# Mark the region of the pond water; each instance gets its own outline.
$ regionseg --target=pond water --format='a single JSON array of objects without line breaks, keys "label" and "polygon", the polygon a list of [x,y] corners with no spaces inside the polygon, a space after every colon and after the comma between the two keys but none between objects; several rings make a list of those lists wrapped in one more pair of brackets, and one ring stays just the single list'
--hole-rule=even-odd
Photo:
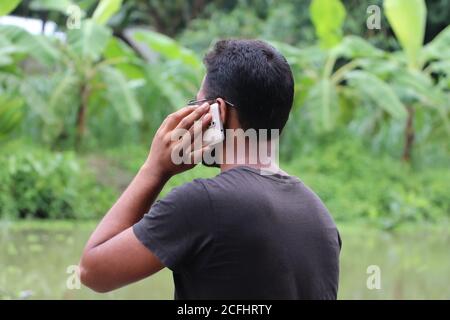
[{"label": "pond water", "polygon": [[[341,255],[341,269],[339,299],[450,299],[450,230],[446,227],[415,227],[393,233],[384,232],[369,228],[342,226],[340,229],[343,241],[343,247]],[[42,224],[33,224],[27,227],[0,225],[0,299],[173,299],[173,286],[171,272],[166,269],[151,277],[140,282],[106,294],[98,294],[86,288],[74,289],[67,289],[67,281],[71,279],[67,269],[70,265],[77,265],[83,247],[95,225],[91,224],[71,224],[58,227],[49,222]],[[368,266],[377,266],[373,270],[379,269],[380,289],[368,289],[367,280],[371,276],[370,284],[376,284],[372,274],[367,274]]]}]

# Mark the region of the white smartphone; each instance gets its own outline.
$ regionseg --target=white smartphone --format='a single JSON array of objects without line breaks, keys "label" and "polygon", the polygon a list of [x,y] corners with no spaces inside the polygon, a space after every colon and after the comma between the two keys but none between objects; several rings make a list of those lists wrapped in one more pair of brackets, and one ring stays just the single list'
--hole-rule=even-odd
[{"label": "white smartphone", "polygon": [[205,132],[203,136],[203,145],[205,146],[218,144],[224,140],[224,131],[222,122],[220,116],[219,106],[218,103],[215,103],[210,106],[210,112],[212,117],[211,122],[208,128]]}]

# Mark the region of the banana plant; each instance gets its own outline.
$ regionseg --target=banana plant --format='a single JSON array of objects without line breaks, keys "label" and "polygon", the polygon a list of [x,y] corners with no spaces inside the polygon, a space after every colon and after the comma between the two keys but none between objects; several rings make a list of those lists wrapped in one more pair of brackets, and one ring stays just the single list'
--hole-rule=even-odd
[{"label": "banana plant", "polygon": [[[446,29],[426,46],[419,47],[418,42],[422,44],[425,22],[416,20],[424,18],[424,3],[419,0],[384,0],[389,12],[388,19],[402,22],[392,25],[405,50],[391,53],[376,48],[362,38],[354,36],[342,36],[341,28],[345,10],[338,0],[331,1],[313,0],[311,4],[311,12],[312,20],[316,28],[320,46],[300,49],[284,44],[274,43],[285,55],[293,67],[296,78],[296,98],[295,105],[302,106],[301,112],[310,119],[313,126],[319,133],[333,130],[340,121],[365,132],[383,131],[385,120],[405,127],[405,134],[402,159],[408,161],[410,157],[414,133],[412,128],[413,116],[411,106],[418,107],[428,110],[438,110],[442,124],[428,130],[430,133],[448,127],[448,103],[450,28]],[[359,124],[355,125],[355,119],[360,120]],[[408,26],[412,27],[413,33],[409,31]],[[439,75],[437,84],[435,79]],[[331,11],[337,14],[326,13]]]},{"label": "banana plant", "polygon": [[2,0],[2,1],[0,4],[0,17],[8,14],[11,12],[20,4],[21,0]]},{"label": "banana plant", "polygon": [[[96,114],[96,109],[104,108],[95,101],[100,101],[113,109],[121,121],[129,124],[139,122],[142,118],[142,109],[136,97],[126,74],[122,70],[126,68],[128,61],[127,57],[117,56],[111,57],[108,51],[114,49],[114,45],[121,41],[112,36],[112,31],[105,24],[119,9],[122,1],[114,0],[101,0],[94,12],[92,18],[86,18],[81,21],[80,28],[69,29],[66,33],[66,40],[63,42],[40,35],[32,35],[20,28],[11,26],[0,26],[2,33],[27,56],[32,56],[44,69],[37,72],[27,72],[23,74],[19,87],[27,106],[35,117],[29,121],[34,130],[42,130],[44,140],[51,142],[69,136],[75,136],[76,145],[80,145],[87,129],[88,115],[92,116]],[[40,9],[48,5],[48,9],[52,9],[52,1],[39,1]],[[71,123],[75,123],[74,129],[70,128]],[[41,124],[37,124],[36,118],[40,119]],[[61,6],[57,10],[64,10]]]},{"label": "banana plant", "polygon": [[401,64],[402,70],[391,76],[391,83],[403,101],[407,104],[408,116],[404,130],[404,144],[402,156],[403,161],[410,161],[414,142],[416,138],[415,120],[417,112],[437,112],[443,125],[435,126],[434,130],[444,128],[448,136],[450,132],[450,126],[448,118],[450,96],[442,81],[446,81],[448,86],[450,58],[450,27],[446,28],[427,45],[423,44],[425,31],[427,7],[424,0],[384,0],[384,10],[390,24],[403,49],[398,58],[407,61]]},{"label": "banana plant", "polygon": [[[7,84],[0,80],[0,139],[4,138],[16,128],[20,124],[23,117],[23,108],[24,102],[21,98],[16,96],[9,90],[7,90]],[[23,54],[23,50],[14,44],[2,34],[0,34],[0,76],[4,71],[4,69],[14,64],[18,60],[17,57]],[[0,17],[9,13],[17,7],[20,1],[16,0],[5,0],[0,3]],[[16,70],[10,70],[10,72],[14,72]]]},{"label": "banana plant", "polygon": [[85,133],[88,109],[95,106],[91,101],[91,97],[94,91],[101,90],[104,99],[115,111],[118,115],[120,120],[126,123],[139,122],[142,118],[142,110],[130,86],[126,75],[114,67],[118,63],[125,63],[121,57],[107,58],[107,50],[111,47],[111,43],[118,41],[112,36],[112,32],[106,25],[107,21],[119,10],[122,2],[121,0],[102,0],[98,5],[91,19],[84,19],[81,23],[81,29],[72,29],[67,32],[67,46],[62,49],[64,65],[73,72],[67,72],[65,78],[61,83],[65,83],[67,87],[61,88],[60,92],[73,90],[71,78],[76,77],[77,89],[74,90],[79,92],[79,102],[76,114],[76,144],[79,145]]},{"label": "banana plant", "polygon": [[15,96],[11,96],[4,93],[0,94],[0,139],[4,138],[10,133],[21,123],[23,116],[23,107],[24,101],[20,98]]},{"label": "banana plant", "polygon": [[374,60],[386,58],[386,53],[376,48],[362,38],[355,36],[342,36],[342,26],[345,15],[345,8],[339,0],[313,0],[310,7],[310,14],[319,39],[320,47],[315,47],[299,49],[285,44],[274,43],[287,57],[288,61],[293,65],[297,81],[295,105],[303,106],[302,110],[312,121],[313,126],[319,133],[333,130],[341,118],[341,113],[349,113],[345,108],[355,107],[346,103],[341,103],[342,100],[350,101],[365,100],[376,106],[380,110],[394,118],[401,120],[406,119],[406,108],[389,85],[374,73],[367,71],[364,67]]},{"label": "banana plant", "polygon": [[182,46],[169,37],[154,31],[147,29],[137,29],[132,33],[132,38],[139,43],[146,46],[153,52],[158,54],[158,63],[149,63],[144,66],[147,82],[160,89],[160,91],[167,99],[173,107],[178,108],[186,103],[187,100],[192,99],[197,92],[201,82],[204,71],[202,63],[198,56],[192,51]]}]

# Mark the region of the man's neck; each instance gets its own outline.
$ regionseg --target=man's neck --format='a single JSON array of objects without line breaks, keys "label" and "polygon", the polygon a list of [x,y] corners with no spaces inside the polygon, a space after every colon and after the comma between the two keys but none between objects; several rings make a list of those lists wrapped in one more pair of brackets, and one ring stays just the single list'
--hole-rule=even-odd
[{"label": "man's neck", "polygon": [[230,161],[226,159],[227,150],[226,149],[226,144],[224,144],[222,150],[222,154],[225,155],[224,159],[225,159],[224,163],[220,165],[221,172],[229,170],[236,167],[245,166],[257,169],[263,171],[286,174],[285,172],[280,169],[276,161],[276,158],[272,152],[270,142],[268,140],[266,149],[272,156],[267,156],[263,159],[260,158],[259,153],[259,149],[257,149],[257,158],[250,156],[248,147],[245,148],[245,152],[240,156],[234,151],[234,160]]}]

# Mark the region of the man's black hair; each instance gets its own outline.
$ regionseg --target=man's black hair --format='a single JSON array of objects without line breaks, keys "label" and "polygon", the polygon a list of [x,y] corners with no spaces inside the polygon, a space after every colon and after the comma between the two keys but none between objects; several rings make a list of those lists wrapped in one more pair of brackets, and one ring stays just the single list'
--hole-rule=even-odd
[{"label": "man's black hair", "polygon": [[207,98],[215,98],[220,97],[232,103],[236,106],[239,121],[244,129],[277,129],[282,130],[287,122],[293,101],[294,89],[294,82],[291,69],[283,55],[270,45],[260,40],[222,40],[217,42],[212,50],[206,54],[204,61],[207,71],[204,83],[204,90]]}]

